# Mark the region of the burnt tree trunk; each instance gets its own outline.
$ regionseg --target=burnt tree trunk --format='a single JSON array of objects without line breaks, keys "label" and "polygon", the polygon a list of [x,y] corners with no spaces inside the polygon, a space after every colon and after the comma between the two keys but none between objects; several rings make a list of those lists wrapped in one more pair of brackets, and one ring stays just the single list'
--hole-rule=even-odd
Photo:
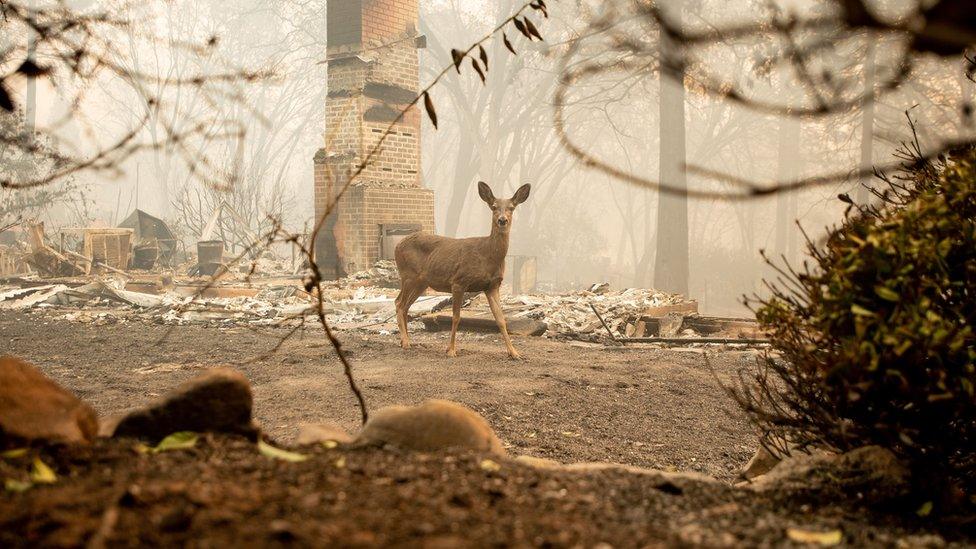
[{"label": "burnt tree trunk", "polygon": [[469,191],[474,187],[471,183],[473,176],[477,171],[477,159],[474,154],[474,144],[469,132],[461,132],[458,156],[456,162],[452,190],[445,215],[444,236],[458,237],[461,218]]},{"label": "burnt tree trunk", "polygon": [[[658,196],[656,243],[656,253],[654,266],[654,287],[660,290],[688,295],[689,263],[688,204],[687,195],[682,192],[676,193],[662,193]],[[686,156],[685,105],[684,70],[678,66],[669,71],[662,69],[660,80],[660,109],[659,178],[662,184],[687,191],[687,180],[684,165]],[[670,40],[662,34],[660,41],[660,57],[663,65],[672,54]]]},{"label": "burnt tree trunk", "polygon": [[[798,118],[790,116],[780,118],[778,133],[779,138],[778,152],[777,181],[784,184],[796,181],[800,170],[800,154],[801,122]],[[796,251],[797,240],[796,235],[797,229],[792,225],[797,215],[797,201],[796,192],[781,192],[776,195],[776,215],[774,251],[778,254],[782,254],[791,259]]]}]

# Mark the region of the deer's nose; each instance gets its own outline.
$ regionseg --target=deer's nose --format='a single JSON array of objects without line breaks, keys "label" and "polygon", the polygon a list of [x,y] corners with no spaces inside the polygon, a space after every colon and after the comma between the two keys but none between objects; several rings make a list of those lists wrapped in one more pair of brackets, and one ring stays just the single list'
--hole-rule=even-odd
[{"label": "deer's nose", "polygon": [[503,217],[504,218],[499,218],[498,221],[499,226],[505,226],[507,225],[509,221],[508,219]]}]

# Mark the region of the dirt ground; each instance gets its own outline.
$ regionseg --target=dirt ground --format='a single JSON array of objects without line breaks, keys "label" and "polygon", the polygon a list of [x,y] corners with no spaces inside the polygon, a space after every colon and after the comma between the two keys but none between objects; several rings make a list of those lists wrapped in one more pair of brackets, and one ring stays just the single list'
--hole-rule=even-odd
[{"label": "dirt ground", "polygon": [[[484,414],[512,454],[551,458],[561,462],[608,461],[667,470],[698,471],[730,482],[755,449],[755,438],[747,422],[737,414],[699,352],[678,349],[590,348],[533,337],[516,337],[515,344],[526,361],[510,361],[498,336],[459,333],[459,357],[445,357],[446,334],[415,333],[411,350],[399,349],[397,336],[349,332],[341,335],[370,408],[441,398],[461,402]],[[168,327],[134,323],[98,325],[57,320],[54,315],[0,312],[0,351],[24,357],[107,416],[144,403],[212,365],[233,365],[250,379],[255,395],[255,414],[265,431],[283,443],[292,442],[301,423],[334,420],[353,432],[358,429],[359,413],[333,352],[315,327],[285,342],[274,354],[268,355],[286,332],[280,329],[221,328],[202,326]],[[718,352],[709,360],[720,379],[726,379],[755,359],[755,351],[739,350]]]},{"label": "dirt ground", "polygon": [[[0,547],[137,547],[380,546],[445,548],[452,547],[758,547],[801,546],[788,538],[790,527],[805,532],[841,532],[844,546],[939,547],[944,538],[918,531],[918,521],[897,521],[866,506],[829,504],[817,506],[781,497],[663,475],[606,471],[586,473],[538,469],[510,460],[467,454],[405,454],[387,450],[310,447],[300,449],[310,459],[300,463],[281,462],[258,454],[253,444],[242,439],[210,436],[198,442],[194,449],[148,454],[135,452],[133,440],[100,441],[94,446],[44,451],[41,458],[62,476],[57,483],[16,494],[0,494]],[[15,474],[29,465],[30,457],[0,460],[0,475]]]},{"label": "dirt ground", "polygon": [[[261,455],[249,440],[205,434],[192,449],[146,454],[132,439],[102,440],[89,447],[34,449],[28,455],[0,458],[0,478],[26,477],[36,454],[59,475],[56,483],[0,493],[0,547],[151,546],[394,546],[417,547],[513,546],[574,547],[799,547],[794,534],[839,533],[839,545],[892,547],[973,546],[969,526],[933,528],[912,514],[892,515],[860,500],[857,494],[824,497],[755,492],[730,485],[753,450],[754,436],[718,384],[755,359],[753,350],[722,351],[710,356],[710,368],[700,351],[584,347],[536,338],[515,338],[525,361],[510,361],[497,337],[461,334],[459,358],[444,357],[445,335],[417,333],[411,351],[400,350],[395,336],[345,333],[342,337],[371,408],[441,397],[460,401],[485,414],[511,454],[553,458],[562,462],[609,461],[658,469],[702,472],[720,481],[697,480],[682,474],[539,469],[511,459],[466,453],[410,454],[390,449],[309,446],[296,449],[309,458],[296,464]],[[25,357],[108,416],[139,405],[213,365],[234,365],[254,384],[256,417],[279,445],[291,447],[300,423],[333,420],[355,432],[360,415],[332,353],[316,330],[285,342],[271,355],[285,331],[214,327],[68,323],[49,314],[0,313],[0,351]]]}]

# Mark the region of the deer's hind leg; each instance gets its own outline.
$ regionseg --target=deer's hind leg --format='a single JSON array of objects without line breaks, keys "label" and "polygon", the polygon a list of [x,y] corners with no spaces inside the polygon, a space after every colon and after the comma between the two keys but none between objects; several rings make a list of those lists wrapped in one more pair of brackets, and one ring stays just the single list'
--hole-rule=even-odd
[{"label": "deer's hind leg", "polygon": [[507,323],[501,305],[499,295],[499,288],[495,287],[486,291],[485,294],[492,312],[496,320],[498,327],[508,351],[509,355],[512,359],[520,359],[521,357],[514,347],[507,330]]},{"label": "deer's hind leg", "polygon": [[426,288],[426,284],[418,281],[403,281],[401,284],[401,290],[395,301],[397,321],[400,333],[401,345],[402,349],[409,349],[410,345],[407,325],[409,308],[423,292]]}]

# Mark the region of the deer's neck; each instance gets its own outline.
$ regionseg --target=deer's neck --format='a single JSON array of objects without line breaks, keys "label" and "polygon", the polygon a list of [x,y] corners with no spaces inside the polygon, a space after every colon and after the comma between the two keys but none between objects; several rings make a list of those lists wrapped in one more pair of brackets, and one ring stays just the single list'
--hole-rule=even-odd
[{"label": "deer's neck", "polygon": [[499,229],[496,224],[493,224],[491,233],[487,240],[487,251],[490,258],[497,261],[503,261],[507,254],[509,245],[509,238],[510,232],[504,232]]}]

